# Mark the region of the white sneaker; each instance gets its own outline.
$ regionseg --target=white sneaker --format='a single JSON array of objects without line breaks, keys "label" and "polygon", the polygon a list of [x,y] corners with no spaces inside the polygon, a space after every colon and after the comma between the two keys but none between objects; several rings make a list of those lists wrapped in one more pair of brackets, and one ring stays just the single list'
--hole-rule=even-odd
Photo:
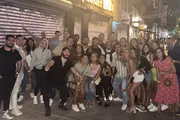
[{"label": "white sneaker", "polygon": [[105,102],[107,100],[105,96],[104,99]]},{"label": "white sneaker", "polygon": [[155,106],[150,109],[149,110],[150,112],[154,112],[158,111],[158,108]]},{"label": "white sneaker", "polygon": [[113,98],[113,101],[120,102],[122,102],[122,99],[118,97],[117,98]]},{"label": "white sneaker", "polygon": [[13,117],[9,116],[8,111],[9,113],[8,109],[7,111],[4,111],[4,113],[2,117],[9,120],[13,119]]},{"label": "white sneaker", "polygon": [[168,109],[168,105],[162,104],[161,107],[161,111],[164,111]]},{"label": "white sneaker", "polygon": [[112,94],[109,95],[109,100],[112,101],[113,99]]},{"label": "white sneaker", "polygon": [[44,104],[42,103],[44,103],[43,96],[42,94],[40,97],[40,103]]},{"label": "white sneaker", "polygon": [[74,112],[79,112],[80,111],[77,105],[75,104],[73,105],[72,106],[72,110],[76,111]]},{"label": "white sneaker", "polygon": [[146,108],[149,109],[150,109],[154,107],[154,104],[150,103],[148,107]]},{"label": "white sneaker", "polygon": [[53,98],[49,99],[49,106],[52,106],[53,102],[53,99],[51,99]]},{"label": "white sneaker", "polygon": [[22,96],[21,94],[18,99],[18,102],[21,102],[24,98],[23,94]]},{"label": "white sneaker", "polygon": [[34,93],[32,91],[30,94],[30,98],[33,99],[34,97]]},{"label": "white sneaker", "polygon": [[85,110],[86,109],[83,103],[80,103],[79,106],[80,109]]},{"label": "white sneaker", "polygon": [[123,111],[127,109],[127,104],[123,104],[121,108],[122,111],[123,109]]},{"label": "white sneaker", "polygon": [[12,112],[10,112],[16,116],[18,116],[22,115],[22,112],[18,110],[12,110]]},{"label": "white sneaker", "polygon": [[34,96],[33,100],[33,104],[38,104],[37,97],[38,96]]}]

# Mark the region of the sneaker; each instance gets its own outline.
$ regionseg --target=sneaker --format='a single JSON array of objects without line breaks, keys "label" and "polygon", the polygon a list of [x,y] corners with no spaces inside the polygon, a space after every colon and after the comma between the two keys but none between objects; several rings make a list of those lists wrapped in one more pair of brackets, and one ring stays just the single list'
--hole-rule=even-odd
[{"label": "sneaker", "polygon": [[117,98],[113,98],[113,101],[120,102],[122,102],[122,99],[118,97]]},{"label": "sneaker", "polygon": [[58,108],[64,111],[68,111],[69,109],[65,107],[65,106],[60,103],[58,107],[60,107]]},{"label": "sneaker", "polygon": [[75,104],[72,105],[72,110],[76,111],[74,112],[79,112],[80,111],[77,105]]},{"label": "sneaker", "polygon": [[33,100],[33,104],[38,104],[37,97],[38,96],[34,96]]},{"label": "sneaker", "polygon": [[32,91],[30,94],[30,98],[33,99],[34,97],[34,93]]},{"label": "sneaker", "polygon": [[178,116],[180,116],[180,108],[179,111],[175,114]]},{"label": "sneaker", "polygon": [[85,110],[86,109],[83,103],[80,103],[79,105],[80,109]]},{"label": "sneaker", "polygon": [[107,100],[105,96],[104,99],[105,102]]},{"label": "sneaker", "polygon": [[9,113],[8,109],[6,112],[5,110],[2,117],[9,120],[13,119],[13,117],[9,116],[8,111]]},{"label": "sneaker", "polygon": [[146,108],[150,109],[154,107],[154,104],[150,103],[152,104],[148,104],[150,105]]},{"label": "sneaker", "polygon": [[111,93],[109,96],[109,100],[112,101],[113,99],[113,97]]},{"label": "sneaker", "polygon": [[53,102],[53,99],[51,99],[53,98],[49,99],[49,106],[52,106]]},{"label": "sneaker", "polygon": [[18,102],[21,102],[24,98],[23,94],[22,96],[21,94],[18,99]]},{"label": "sneaker", "polygon": [[168,109],[168,105],[162,104],[161,107],[161,111],[164,111]]},{"label": "sneaker", "polygon": [[12,112],[10,112],[16,116],[18,116],[22,115],[22,112],[18,110],[12,110]]},{"label": "sneaker", "polygon": [[121,108],[122,111],[123,109],[123,111],[127,109],[127,104],[123,104]]},{"label": "sneaker", "polygon": [[150,112],[154,112],[158,111],[158,108],[155,106],[150,109],[149,110]]},{"label": "sneaker", "polygon": [[141,105],[137,107],[136,106],[136,110],[138,110],[140,112],[147,112],[147,107],[146,107],[142,105]]},{"label": "sneaker", "polygon": [[40,97],[40,103],[44,104],[42,103],[44,103],[43,96],[42,94]]}]

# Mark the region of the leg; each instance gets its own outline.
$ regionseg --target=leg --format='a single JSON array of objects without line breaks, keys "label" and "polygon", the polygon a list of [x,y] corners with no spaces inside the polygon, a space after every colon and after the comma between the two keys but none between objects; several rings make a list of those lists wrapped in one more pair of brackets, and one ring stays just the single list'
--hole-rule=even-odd
[{"label": "leg", "polygon": [[31,79],[31,92],[34,92],[36,84],[35,72],[32,72]]},{"label": "leg", "polygon": [[24,67],[23,71],[24,69],[24,77],[22,81],[21,88],[22,88],[21,93],[21,95],[24,95],[26,88],[28,80],[28,72]]},{"label": "leg", "polygon": [[64,104],[67,100],[69,96],[69,92],[66,84],[64,84],[58,87],[58,88],[60,92],[60,97],[61,101],[60,104],[63,105],[64,105]]},{"label": "leg", "polygon": [[41,82],[40,84],[41,80],[41,74],[40,70],[35,69],[35,73],[36,83],[34,94],[36,97],[39,91],[40,87]]},{"label": "leg", "polygon": [[119,78],[115,77],[113,83],[113,87],[116,93],[117,93],[117,97],[120,97],[120,93],[121,95],[120,90],[119,86],[121,82]]},{"label": "leg", "polygon": [[121,83],[122,87],[123,99],[123,104],[127,105],[128,100],[127,87],[127,83],[126,78],[123,78],[122,81],[122,85]]},{"label": "leg", "polygon": [[87,81],[86,79],[84,87],[85,93],[85,97],[88,102],[90,100],[89,93],[89,85],[92,78],[87,78]]}]

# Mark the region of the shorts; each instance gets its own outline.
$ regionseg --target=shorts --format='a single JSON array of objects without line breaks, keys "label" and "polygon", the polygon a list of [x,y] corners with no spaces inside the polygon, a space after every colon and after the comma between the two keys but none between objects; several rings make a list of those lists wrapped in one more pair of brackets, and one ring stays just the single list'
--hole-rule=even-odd
[{"label": "shorts", "polygon": [[133,79],[134,77],[133,82],[142,82],[143,81],[145,77],[144,74],[139,75],[139,73],[138,75],[139,71],[136,71],[133,75]]}]

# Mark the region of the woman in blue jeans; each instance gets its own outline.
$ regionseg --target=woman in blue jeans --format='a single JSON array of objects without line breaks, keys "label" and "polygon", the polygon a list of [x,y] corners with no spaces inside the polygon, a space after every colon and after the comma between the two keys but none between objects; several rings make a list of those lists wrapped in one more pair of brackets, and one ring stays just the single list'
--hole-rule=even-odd
[{"label": "woman in blue jeans", "polygon": [[92,53],[90,58],[90,62],[91,72],[88,78],[85,82],[85,87],[84,85],[85,89],[85,93],[86,103],[87,101],[86,107],[92,107],[92,103],[95,93],[95,81],[96,83],[98,79],[99,80],[100,75],[101,67],[98,61],[98,54],[96,53]]},{"label": "woman in blue jeans", "polygon": [[[33,98],[34,96],[35,80],[35,76],[34,72],[31,72],[31,74],[27,73],[29,72],[24,68],[24,77],[21,84],[21,89],[20,96],[18,100],[18,102],[21,102],[24,98],[24,93],[25,93],[29,78],[29,74],[30,75],[30,76],[31,82],[31,88],[30,97]],[[28,38],[26,43],[24,47],[23,48],[27,56],[26,55],[26,60],[28,64],[29,68],[30,66],[33,52],[36,47],[35,42],[32,38]]]}]

